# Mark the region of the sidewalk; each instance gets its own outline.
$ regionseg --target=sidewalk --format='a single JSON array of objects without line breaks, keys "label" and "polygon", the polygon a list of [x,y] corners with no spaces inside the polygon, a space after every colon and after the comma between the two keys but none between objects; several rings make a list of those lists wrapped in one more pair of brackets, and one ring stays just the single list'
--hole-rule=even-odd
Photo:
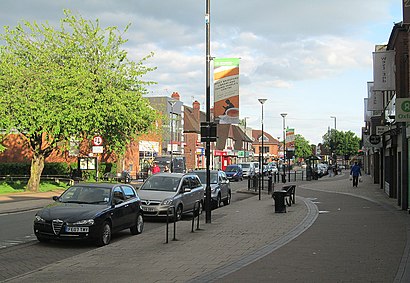
[{"label": "sidewalk", "polygon": [[[127,238],[111,244],[47,266],[41,269],[13,279],[6,282],[165,282],[212,282],[220,279],[270,254],[293,240],[311,227],[320,213],[312,200],[300,196],[300,190],[315,190],[344,194],[358,197],[382,204],[387,209],[399,211],[394,199],[389,199],[378,186],[371,183],[371,179],[367,175],[357,189],[352,187],[345,174],[330,178],[326,176],[316,181],[308,181],[297,182],[296,203],[287,209],[287,213],[275,213],[272,197],[266,191],[262,192],[262,199],[258,201],[258,195],[212,211],[212,223],[204,225],[204,213],[201,220],[200,230],[191,234],[191,221],[177,221],[176,241],[172,241],[172,225],[170,225],[170,242],[165,245],[165,226],[145,232],[140,235]],[[37,195],[41,198],[30,195],[20,197],[16,203],[0,197],[0,212],[20,207],[33,208],[43,202],[51,202],[51,196],[56,193]],[[399,266],[399,272],[406,273],[406,266]],[[403,262],[408,258],[409,248],[403,258]],[[282,184],[275,184],[275,190],[279,190]]]},{"label": "sidewalk", "polygon": [[255,196],[212,211],[212,224],[204,224],[203,213],[200,226],[201,230],[191,233],[191,221],[178,221],[176,237],[178,241],[172,241],[172,224],[169,243],[165,245],[165,226],[137,235],[56,263],[45,267],[39,270],[11,280],[11,282],[116,282],[185,282],[204,275],[215,276],[215,269],[219,268],[218,275],[227,274],[233,264],[250,262],[272,250],[265,248],[273,243],[278,247],[289,241],[304,231],[313,222],[314,217],[307,217],[308,214],[316,215],[312,204],[307,204],[299,197],[296,204],[289,207],[286,214],[275,214],[272,197],[265,192],[260,200]]}]

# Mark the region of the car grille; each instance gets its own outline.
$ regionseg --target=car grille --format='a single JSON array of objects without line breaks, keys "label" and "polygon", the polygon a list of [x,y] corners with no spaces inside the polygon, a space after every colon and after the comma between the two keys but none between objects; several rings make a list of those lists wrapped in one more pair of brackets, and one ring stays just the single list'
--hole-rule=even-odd
[{"label": "car grille", "polygon": [[152,200],[141,200],[142,205],[153,206],[159,205],[161,203],[160,201]]},{"label": "car grille", "polygon": [[52,226],[54,234],[57,235],[59,234],[63,225],[63,221],[59,219],[57,219],[52,221]]}]

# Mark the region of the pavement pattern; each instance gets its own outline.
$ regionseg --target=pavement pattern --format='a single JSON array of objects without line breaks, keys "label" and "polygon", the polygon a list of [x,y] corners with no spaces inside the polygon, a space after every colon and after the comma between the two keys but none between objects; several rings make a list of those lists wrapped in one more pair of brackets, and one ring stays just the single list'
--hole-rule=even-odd
[{"label": "pavement pattern", "polygon": [[[273,199],[264,191],[259,201],[257,195],[212,211],[212,223],[204,224],[204,214],[200,222],[200,230],[191,233],[191,221],[177,221],[176,241],[172,240],[172,224],[170,228],[170,241],[166,245],[165,228],[161,227],[60,261],[29,273],[4,281],[9,282],[198,282],[402,282],[410,282],[409,252],[410,224],[408,212],[399,210],[394,199],[389,199],[377,185],[372,184],[371,178],[366,176],[358,188],[353,188],[346,174],[333,177],[324,177],[317,181],[297,181],[296,203],[287,208],[287,213],[275,213]],[[0,197],[0,213],[32,208],[48,200],[27,196],[27,200],[17,202]],[[280,189],[281,185],[275,185],[275,189]]]}]

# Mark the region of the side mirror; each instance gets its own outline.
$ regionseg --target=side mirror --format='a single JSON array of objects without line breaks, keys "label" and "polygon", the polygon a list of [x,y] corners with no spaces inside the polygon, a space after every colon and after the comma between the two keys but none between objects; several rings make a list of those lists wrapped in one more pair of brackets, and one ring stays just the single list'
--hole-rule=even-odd
[{"label": "side mirror", "polygon": [[191,192],[191,189],[188,187],[183,187],[183,191],[184,193],[189,192]]},{"label": "side mirror", "polygon": [[51,198],[55,201],[59,201],[59,196],[54,196]]}]

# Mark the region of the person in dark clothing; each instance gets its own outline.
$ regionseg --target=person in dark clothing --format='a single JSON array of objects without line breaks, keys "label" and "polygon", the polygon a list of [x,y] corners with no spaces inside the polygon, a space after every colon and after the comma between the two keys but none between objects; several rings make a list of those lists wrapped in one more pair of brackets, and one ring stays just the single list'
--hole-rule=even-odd
[{"label": "person in dark clothing", "polygon": [[357,187],[358,185],[359,176],[361,176],[361,171],[360,167],[356,161],[352,168],[351,167],[350,175],[352,176],[353,180],[353,187]]}]

